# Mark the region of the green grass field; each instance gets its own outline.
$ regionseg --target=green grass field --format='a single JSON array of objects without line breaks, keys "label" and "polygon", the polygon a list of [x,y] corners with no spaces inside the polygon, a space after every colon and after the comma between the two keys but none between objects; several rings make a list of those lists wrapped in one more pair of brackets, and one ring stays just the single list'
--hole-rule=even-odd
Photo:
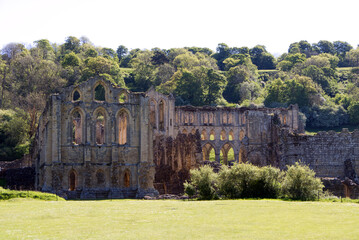
[{"label": "green grass field", "polygon": [[79,201],[42,201],[34,200],[14,199],[0,202],[0,239],[7,239],[277,239],[359,239],[359,229],[356,225],[359,221],[359,204],[349,203],[309,202],[291,202],[275,200],[223,200],[213,201],[135,200]]}]

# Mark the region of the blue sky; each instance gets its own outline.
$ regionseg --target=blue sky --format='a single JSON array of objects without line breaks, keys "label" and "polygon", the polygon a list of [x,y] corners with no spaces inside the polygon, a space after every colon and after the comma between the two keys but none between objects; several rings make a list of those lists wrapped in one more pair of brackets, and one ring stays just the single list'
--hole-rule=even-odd
[{"label": "blue sky", "polygon": [[0,48],[11,42],[20,42],[26,45],[32,44],[36,40],[45,38],[54,43],[62,44],[67,36],[73,36],[77,37],[86,36],[97,46],[116,48],[120,45],[124,45],[129,48],[150,49],[154,47],[165,48],[192,46],[207,47],[214,50],[218,44],[223,42],[231,46],[241,47],[243,46],[252,47],[258,44],[266,45],[268,51],[277,55],[286,51],[291,43],[302,40],[306,40],[313,43],[323,40],[335,41],[337,40],[346,41],[356,48],[359,43],[358,22],[357,12],[359,8],[359,1],[304,0],[298,1],[273,0],[269,1],[259,0],[234,1],[188,0],[177,1],[161,0],[129,0],[125,1],[103,0],[63,0],[59,1],[47,0],[0,0],[0,19],[1,25]]}]

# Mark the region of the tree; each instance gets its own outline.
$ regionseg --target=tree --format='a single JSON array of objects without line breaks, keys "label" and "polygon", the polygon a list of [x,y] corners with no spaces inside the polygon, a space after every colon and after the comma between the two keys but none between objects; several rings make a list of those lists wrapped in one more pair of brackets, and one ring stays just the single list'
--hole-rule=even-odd
[{"label": "tree", "polygon": [[205,97],[204,104],[209,105],[210,105],[214,104],[216,100],[220,98],[222,95],[222,93],[227,82],[226,81],[226,77],[218,71],[216,71],[212,69],[207,69],[206,77],[203,83],[204,93]]},{"label": "tree", "polygon": [[310,43],[304,40],[297,42],[290,44],[290,46],[288,50],[288,53],[291,54],[302,53],[306,55],[306,57],[310,57],[312,54],[312,47]]},{"label": "tree", "polygon": [[336,41],[333,43],[336,53],[336,55],[339,57],[339,61],[338,66],[341,67],[348,67],[349,65],[349,63],[345,57],[347,52],[354,48],[349,44],[349,43],[341,41]]},{"label": "tree", "polygon": [[116,51],[117,55],[117,56],[121,64],[122,59],[128,54],[128,47],[127,49],[124,45],[120,45],[120,47],[119,45]]},{"label": "tree", "polygon": [[15,58],[26,50],[24,45],[19,43],[8,43],[2,50],[2,54],[5,55],[5,60],[10,60]]},{"label": "tree", "polygon": [[80,58],[73,52],[69,52],[71,53],[66,54],[63,59],[61,63],[63,67],[71,66],[72,67],[79,66],[80,64]]},{"label": "tree", "polygon": [[219,69],[222,70],[224,70],[225,65],[224,67],[223,61],[231,55],[230,50],[230,49],[227,44],[223,43],[219,43],[216,49],[216,53],[212,55],[213,58],[217,60]]},{"label": "tree", "polygon": [[29,152],[29,148],[30,144],[28,132],[29,132],[29,127],[27,119],[25,112],[18,109],[17,111],[11,110],[0,110],[0,157],[1,161],[10,161],[15,160],[21,158],[25,154]]},{"label": "tree", "polygon": [[34,41],[35,44],[37,49],[39,49],[40,53],[40,56],[44,59],[49,60],[53,60],[55,56],[53,47],[51,46],[50,42],[46,39],[42,39],[40,40]]},{"label": "tree", "polygon": [[103,48],[101,49],[101,53],[102,53],[104,57],[108,57],[113,58],[117,55],[116,54],[114,50],[110,48]]},{"label": "tree", "polygon": [[279,103],[283,106],[286,106],[290,104],[297,104],[301,107],[306,106],[310,106],[311,102],[312,96],[317,93],[316,88],[315,90],[315,85],[311,79],[307,77],[297,76],[291,77],[293,78],[288,77],[283,80],[279,79],[276,79],[267,85],[267,95],[265,99],[264,104],[268,107],[278,106]]},{"label": "tree", "polygon": [[8,88],[8,81],[7,81],[10,69],[8,64],[0,58],[0,74],[1,84],[0,101],[0,110],[3,107],[4,97],[5,88]]},{"label": "tree", "polygon": [[199,59],[195,55],[190,52],[186,52],[186,53],[178,55],[173,61],[174,66],[178,69],[187,69],[189,70],[195,67],[200,65]]},{"label": "tree", "polygon": [[194,74],[186,69],[182,69],[179,73],[174,75],[177,86],[175,92],[176,95],[180,97],[188,103],[189,103],[195,106],[199,106],[204,104],[205,100],[204,92],[202,87],[201,80],[195,77]]},{"label": "tree", "polygon": [[166,54],[162,51],[160,51],[156,50],[155,52],[154,50],[153,56],[151,58],[151,63],[154,65],[161,65],[169,62],[169,60]]},{"label": "tree", "polygon": [[209,56],[213,54],[213,51],[212,50],[208,48],[192,47],[187,48],[186,46],[185,50],[186,49],[194,54],[198,53],[202,53]]},{"label": "tree", "polygon": [[322,40],[317,43],[318,44],[313,44],[313,49],[319,54],[324,53],[335,54],[335,49],[333,43],[330,42],[325,40]]},{"label": "tree", "polygon": [[228,70],[227,77],[228,83],[223,93],[223,96],[228,102],[233,103],[238,103],[241,99],[240,93],[240,89],[241,83],[245,82],[254,81],[258,78],[256,72],[251,71],[249,67],[244,65],[239,65]]},{"label": "tree", "polygon": [[359,102],[357,101],[353,102],[352,102],[348,108],[348,112],[350,117],[350,123],[353,124],[359,124]]},{"label": "tree", "polygon": [[121,87],[125,87],[125,84],[121,74],[120,69],[118,65],[114,60],[105,58],[106,57],[98,56],[97,57],[91,58],[86,59],[85,64],[86,66],[83,72],[82,80],[86,80],[91,77],[97,76],[101,76],[104,78]]},{"label": "tree", "polygon": [[135,57],[129,62],[130,66],[135,69],[134,70],[131,75],[131,83],[127,84],[129,88],[135,91],[147,91],[153,83],[155,80],[155,68],[152,64],[151,61],[152,55],[153,57],[153,52],[147,50],[145,51],[140,51],[136,52]]},{"label": "tree", "polygon": [[359,65],[359,48],[355,49],[353,49],[346,53],[346,58],[348,61],[350,66],[354,67],[358,67]]},{"label": "tree", "polygon": [[63,52],[61,53],[65,54],[67,52],[71,51],[75,53],[79,53],[80,52],[80,48],[81,44],[79,39],[73,36],[68,36],[70,37],[67,37],[64,44],[63,45]]},{"label": "tree", "polygon": [[350,50],[354,48],[347,42],[339,41],[335,41],[333,44],[336,54],[340,56],[344,57],[346,53],[350,51]]}]

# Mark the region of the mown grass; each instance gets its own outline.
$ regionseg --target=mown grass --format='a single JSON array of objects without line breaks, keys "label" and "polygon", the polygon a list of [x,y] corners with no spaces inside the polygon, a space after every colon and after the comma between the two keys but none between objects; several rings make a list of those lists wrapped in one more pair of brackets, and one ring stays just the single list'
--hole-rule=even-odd
[{"label": "mown grass", "polygon": [[53,201],[64,201],[64,199],[54,194],[40,192],[34,191],[20,191],[5,189],[1,187],[0,188],[0,200],[7,200],[17,198],[31,198],[40,200]]},{"label": "mown grass", "polygon": [[351,71],[352,69],[352,67],[339,67],[341,68],[336,68],[339,72],[346,71]]},{"label": "mown grass", "polygon": [[272,200],[229,200],[207,201],[185,201],[163,200],[152,201],[138,200],[93,201],[55,201],[51,202],[38,201],[0,201],[0,235],[2,239],[269,239],[358,239],[359,233],[359,228],[355,227],[359,219],[359,204],[347,203],[315,202],[295,202]]},{"label": "mown grass", "polygon": [[124,72],[131,73],[134,71],[134,68],[120,68],[120,70]]}]

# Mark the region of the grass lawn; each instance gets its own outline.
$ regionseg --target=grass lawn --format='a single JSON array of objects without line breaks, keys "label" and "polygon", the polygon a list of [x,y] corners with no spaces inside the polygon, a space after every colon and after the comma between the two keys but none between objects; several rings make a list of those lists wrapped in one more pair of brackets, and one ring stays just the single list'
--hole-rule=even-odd
[{"label": "grass lawn", "polygon": [[137,200],[75,201],[45,201],[16,199],[0,202],[0,239],[7,239],[217,239],[336,239],[359,239],[359,229],[356,225],[359,221],[359,204],[349,203],[309,202],[291,202],[272,200],[223,200],[213,201]]}]

